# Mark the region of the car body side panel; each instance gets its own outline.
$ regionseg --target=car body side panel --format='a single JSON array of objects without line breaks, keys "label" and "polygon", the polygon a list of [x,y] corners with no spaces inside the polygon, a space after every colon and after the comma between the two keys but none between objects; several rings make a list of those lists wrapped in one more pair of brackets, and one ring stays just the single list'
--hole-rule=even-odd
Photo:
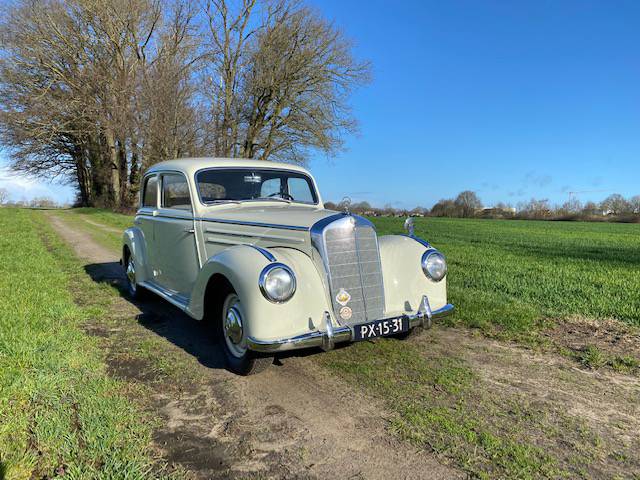
[{"label": "car body side panel", "polygon": [[220,274],[227,278],[241,299],[245,315],[245,335],[261,340],[269,340],[289,337],[320,329],[325,311],[331,311],[325,296],[317,293],[323,291],[323,286],[316,268],[308,256],[297,250],[285,248],[269,249],[278,261],[287,265],[295,272],[297,283],[297,291],[290,300],[281,304],[275,304],[266,299],[260,291],[258,282],[260,273],[270,262],[262,253],[248,245],[231,246],[209,259],[202,268],[193,290],[187,312],[196,319],[202,319],[204,314],[206,288],[212,276]]},{"label": "car body side panel", "polygon": [[421,263],[422,254],[428,249],[423,245],[411,237],[399,235],[387,235],[378,238],[382,268],[385,297],[386,312],[408,312],[417,310],[422,296],[426,294],[433,310],[443,307],[447,303],[446,294],[446,278],[439,282],[435,282],[425,276],[422,270]]},{"label": "car body side panel", "polygon": [[310,254],[311,247],[309,233],[305,231],[263,227],[249,225],[233,224],[203,220],[197,221],[199,237],[207,259],[234,245],[244,245],[249,244],[267,248],[279,246],[296,248]]}]

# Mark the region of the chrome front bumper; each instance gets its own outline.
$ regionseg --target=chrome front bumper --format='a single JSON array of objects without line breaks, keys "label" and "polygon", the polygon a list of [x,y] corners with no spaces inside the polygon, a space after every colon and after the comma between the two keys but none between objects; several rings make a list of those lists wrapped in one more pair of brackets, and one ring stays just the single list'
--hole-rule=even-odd
[{"label": "chrome front bumper", "polygon": [[[345,326],[333,327],[328,311],[324,314],[324,331],[316,331],[289,338],[264,341],[248,337],[247,342],[248,348],[254,351],[266,353],[273,353],[306,348],[319,347],[325,350],[332,350],[336,343],[353,341],[353,327]],[[418,326],[431,327],[432,320],[445,317],[454,313],[454,305],[448,304],[439,309],[432,311],[426,296],[423,296],[420,309],[414,314],[403,315],[409,319],[410,329]]]}]

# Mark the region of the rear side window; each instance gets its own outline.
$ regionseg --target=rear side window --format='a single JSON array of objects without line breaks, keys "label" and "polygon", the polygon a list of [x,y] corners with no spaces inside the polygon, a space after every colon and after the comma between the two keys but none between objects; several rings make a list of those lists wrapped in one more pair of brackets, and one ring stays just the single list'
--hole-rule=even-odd
[{"label": "rear side window", "polygon": [[162,177],[162,207],[190,211],[192,210],[191,206],[191,202],[188,185],[185,176],[178,174],[164,174]]},{"label": "rear side window", "polygon": [[146,179],[144,188],[143,197],[143,207],[157,207],[157,176],[151,176]]}]

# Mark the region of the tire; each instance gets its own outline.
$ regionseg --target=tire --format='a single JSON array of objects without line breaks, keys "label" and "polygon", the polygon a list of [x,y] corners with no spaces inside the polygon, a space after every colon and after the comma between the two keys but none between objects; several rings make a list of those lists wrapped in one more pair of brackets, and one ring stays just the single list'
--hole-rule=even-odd
[{"label": "tire", "polygon": [[218,307],[213,309],[216,315],[212,318],[218,343],[224,354],[227,368],[234,373],[245,376],[256,374],[265,370],[273,363],[273,357],[261,355],[248,349],[246,345],[246,339],[243,327],[243,311],[240,299],[233,289],[228,289],[218,297]]},{"label": "tire", "polygon": [[136,273],[134,259],[133,255],[127,250],[125,254],[124,261],[124,267],[125,271],[126,283],[127,292],[130,298],[134,300],[140,300],[144,298],[146,290],[137,283]]}]

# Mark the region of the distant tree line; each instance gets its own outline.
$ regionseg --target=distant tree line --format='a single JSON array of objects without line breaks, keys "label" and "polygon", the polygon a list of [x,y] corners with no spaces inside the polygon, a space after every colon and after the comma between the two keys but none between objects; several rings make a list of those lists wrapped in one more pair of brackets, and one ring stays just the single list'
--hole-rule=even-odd
[{"label": "distant tree line", "polygon": [[304,162],[313,149],[329,154],[341,150],[345,136],[357,127],[347,101],[353,89],[369,80],[370,66],[352,56],[352,44],[336,26],[297,0],[100,0],[17,0],[0,5],[0,143],[8,149],[13,170],[43,178],[62,177],[77,186],[79,205],[127,208],[135,204],[141,173],[152,164],[168,159],[190,156],[239,157]]},{"label": "distant tree line", "polygon": [[326,208],[342,211],[346,208],[356,214],[372,216],[392,216],[396,217],[417,216],[447,217],[454,218],[480,218],[554,220],[611,221],[634,222],[640,222],[640,194],[627,199],[619,194],[612,194],[599,203],[591,202],[582,203],[577,198],[572,198],[560,205],[551,205],[547,199],[532,199],[528,201],[518,203],[515,207],[511,204],[500,202],[491,207],[485,207],[476,193],[472,191],[463,191],[456,198],[439,200],[431,209],[423,207],[417,207],[411,210],[398,208],[388,205],[382,208],[374,207],[365,201],[354,203],[343,201],[339,203],[325,202]]}]

